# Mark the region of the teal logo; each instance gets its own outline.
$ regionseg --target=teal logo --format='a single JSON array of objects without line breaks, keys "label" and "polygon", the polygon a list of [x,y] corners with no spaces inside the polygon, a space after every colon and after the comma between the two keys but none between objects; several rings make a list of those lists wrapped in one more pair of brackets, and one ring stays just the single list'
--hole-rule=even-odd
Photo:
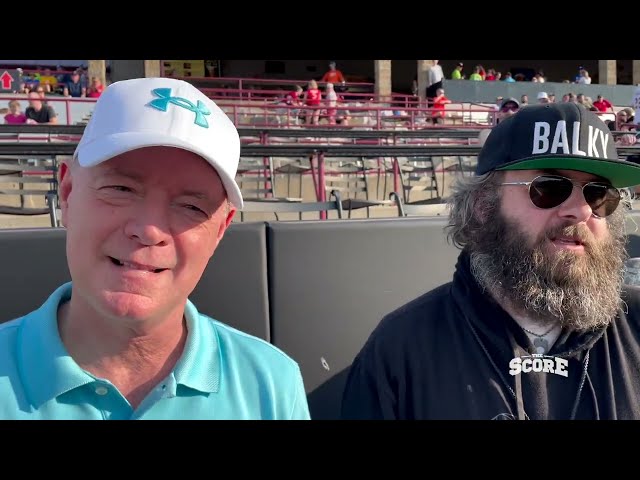
[{"label": "teal logo", "polygon": [[161,111],[166,112],[170,103],[188,110],[195,113],[195,119],[194,123],[199,126],[207,129],[209,126],[205,115],[209,115],[212,113],[202,101],[198,100],[196,105],[184,98],[171,96],[171,88],[157,88],[151,91],[152,93],[159,98],[152,100],[148,105]]}]

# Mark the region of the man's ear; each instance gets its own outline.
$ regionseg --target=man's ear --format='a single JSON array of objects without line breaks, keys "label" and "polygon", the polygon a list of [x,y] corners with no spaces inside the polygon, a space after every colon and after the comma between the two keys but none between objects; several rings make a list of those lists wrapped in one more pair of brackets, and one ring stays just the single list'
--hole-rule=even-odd
[{"label": "man's ear", "polygon": [[502,201],[502,189],[498,186],[503,180],[504,172],[497,171],[494,174],[492,185],[487,185],[488,188],[483,188],[475,192],[472,199],[474,216],[480,224],[485,224],[493,220],[489,217],[495,210],[494,206],[496,201],[498,204],[498,212],[500,209],[500,205]]},{"label": "man's ear", "polygon": [[220,225],[218,233],[218,237],[217,239],[219,243],[225,232],[231,223],[234,216],[237,210],[230,204],[228,204],[228,212],[226,216],[225,221]]},{"label": "man's ear", "polygon": [[66,162],[62,162],[60,166],[59,175],[59,190],[61,213],[62,218],[61,219],[62,224],[66,226],[67,222],[68,200],[72,190],[72,174],[70,165]]}]

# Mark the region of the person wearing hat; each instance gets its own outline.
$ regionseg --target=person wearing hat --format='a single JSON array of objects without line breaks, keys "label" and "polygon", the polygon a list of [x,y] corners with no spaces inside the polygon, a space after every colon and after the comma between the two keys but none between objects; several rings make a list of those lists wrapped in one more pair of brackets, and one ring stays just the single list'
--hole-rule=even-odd
[{"label": "person wearing hat", "polygon": [[547,93],[543,91],[544,92],[538,92],[537,96],[537,100],[539,104],[546,104],[550,103],[549,97]]},{"label": "person wearing hat", "polygon": [[383,318],[351,365],[343,395],[342,418],[349,419],[640,419],[640,290],[623,285],[628,187],[640,183],[640,166],[619,159],[611,133],[597,115],[574,103],[529,106],[495,126],[480,153],[474,177],[461,177],[452,192],[447,235],[454,245],[461,249],[452,281],[420,296]]},{"label": "person wearing hat", "polygon": [[[520,108],[520,104],[515,98],[511,97],[506,99],[502,99],[502,97],[498,97],[502,100],[497,111],[495,121],[496,125],[504,119],[516,114]],[[478,136],[478,145],[483,146],[491,132],[491,128],[487,128],[481,130]]]},{"label": "person wearing hat", "polygon": [[11,419],[306,419],[310,418],[300,369],[292,359],[267,342],[238,331],[199,312],[189,298],[244,199],[235,180],[240,154],[240,139],[234,124],[212,100],[186,81],[164,78],[146,78],[114,82],[102,92],[71,161],[61,165],[59,190],[62,221],[66,229],[67,260],[72,281],[58,287],[37,310],[0,326],[0,418]]},{"label": "person wearing hat", "polygon": [[464,75],[462,73],[463,67],[463,63],[459,62],[454,69],[451,75],[451,79],[453,80],[457,80],[464,79]]}]

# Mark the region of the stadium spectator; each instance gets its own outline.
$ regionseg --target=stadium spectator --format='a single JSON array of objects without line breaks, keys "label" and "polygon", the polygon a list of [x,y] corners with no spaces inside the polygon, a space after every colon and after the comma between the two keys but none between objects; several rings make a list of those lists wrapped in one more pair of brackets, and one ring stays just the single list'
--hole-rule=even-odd
[{"label": "stadium spectator", "polygon": [[331,83],[327,83],[325,87],[325,98],[327,109],[327,116],[329,125],[336,125],[337,101],[338,97],[334,89],[334,85]]},{"label": "stadium spectator", "polygon": [[591,84],[591,78],[587,70],[583,68],[583,69],[580,70],[580,75],[577,80],[576,83],[581,84]]},{"label": "stadium spectator", "polygon": [[470,75],[469,80],[476,81],[481,81],[484,79],[483,78],[480,72],[481,72],[481,67],[479,66],[475,66],[474,69],[473,73]]},{"label": "stadium spectator", "polygon": [[32,124],[38,123],[39,124],[57,124],[58,122],[57,115],[52,107],[43,103],[39,93],[35,92],[31,92],[28,94],[29,102],[29,107],[26,108],[25,114],[27,118],[27,123]]},{"label": "stadium spectator", "polygon": [[57,78],[52,74],[51,70],[47,68],[44,70],[44,74],[40,76],[39,85],[43,87],[45,92],[48,93],[54,92],[58,84]]},{"label": "stadium spectator", "polygon": [[85,84],[81,80],[81,75],[80,71],[76,70],[71,76],[71,81],[67,82],[64,88],[63,93],[64,96],[77,98],[82,97],[86,97],[87,89]]},{"label": "stadium spectator", "polygon": [[334,84],[341,83],[345,83],[345,79],[341,71],[336,69],[336,62],[333,61],[329,63],[329,70],[322,76],[321,82]]},{"label": "stadium spectator", "polygon": [[301,104],[304,93],[304,89],[300,85],[296,85],[295,89],[287,95],[291,95],[291,103],[294,105],[299,105]]},{"label": "stadium spectator", "polygon": [[523,107],[529,105],[528,95],[524,94],[521,97],[520,103],[520,107]]},{"label": "stadium spectator", "polygon": [[[496,125],[500,123],[504,119],[516,114],[520,109],[520,105],[518,101],[514,98],[508,98],[503,100],[502,97],[498,97],[501,101],[498,111],[496,115]],[[478,142],[480,146],[483,146],[491,131],[491,129],[484,129],[480,131],[478,138]]]},{"label": "stadium spectator", "polygon": [[319,123],[320,107],[322,95],[315,80],[311,80],[308,85],[307,91],[305,93],[304,98],[304,102],[307,107],[311,107],[306,111],[306,123],[316,125]]},{"label": "stadium spectator", "polygon": [[427,106],[431,107],[433,103],[433,98],[436,97],[438,89],[442,88],[442,82],[444,78],[444,74],[441,65],[439,65],[439,60],[433,60],[434,63],[428,71],[427,80],[427,87],[426,92],[427,102]]},{"label": "stadium spectator", "polygon": [[104,89],[104,86],[101,81],[98,77],[92,77],[91,81],[91,85],[87,91],[87,97],[92,98],[99,98],[102,93]]},{"label": "stadium spectator", "polygon": [[457,80],[464,79],[464,75],[462,73],[463,67],[463,63],[461,62],[457,64],[451,75],[451,79],[453,80]]},{"label": "stadium spectator", "polygon": [[443,124],[445,117],[445,105],[452,103],[451,100],[446,97],[444,89],[441,88],[436,91],[436,96],[433,100],[432,113],[432,118],[433,124]]},{"label": "stadium spectator", "polygon": [[612,112],[613,114],[613,105],[610,104],[612,103],[601,95],[598,95],[597,101],[593,102],[593,106],[597,108],[599,112],[605,113],[608,112]]},{"label": "stadium spectator", "polygon": [[594,108],[591,102],[583,93],[579,93],[576,98],[577,103],[579,103],[586,107],[584,108],[590,109]]},{"label": "stadium spectator", "polygon": [[550,103],[548,94],[547,93],[543,91],[544,92],[539,92],[537,95],[537,100],[539,104],[546,104]]},{"label": "stadium spectator", "polygon": [[511,83],[515,82],[515,80],[512,76],[511,72],[506,72],[504,78],[503,82]]},{"label": "stadium spectator", "polygon": [[17,100],[12,100],[8,102],[9,108],[9,112],[4,116],[5,124],[24,124],[27,122],[27,118],[25,114],[21,110],[21,103]]}]

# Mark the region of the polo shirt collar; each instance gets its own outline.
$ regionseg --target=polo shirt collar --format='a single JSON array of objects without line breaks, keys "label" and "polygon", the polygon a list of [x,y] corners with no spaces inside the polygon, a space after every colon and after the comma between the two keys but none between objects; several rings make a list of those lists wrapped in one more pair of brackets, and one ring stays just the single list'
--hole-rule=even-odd
[{"label": "polo shirt collar", "polygon": [[[56,289],[42,306],[24,317],[18,339],[18,357],[22,380],[28,397],[36,408],[64,393],[95,381],[95,377],[86,372],[71,358],[62,341],[58,329],[57,314],[59,305],[71,298],[72,285],[70,281]],[[177,383],[202,392],[214,393],[219,391],[222,361],[218,335],[212,320],[205,316],[201,316],[193,304],[187,300],[185,311],[188,333],[184,350],[174,369],[174,375]]]},{"label": "polo shirt collar", "polygon": [[187,322],[188,336],[183,353],[176,365],[174,372],[177,383],[202,392],[214,393],[219,391],[222,361],[219,339],[213,321],[204,315],[200,315],[193,303],[187,301],[185,308],[185,317]]},{"label": "polo shirt collar", "polygon": [[54,398],[78,387],[94,382],[95,378],[80,368],[67,351],[60,337],[58,328],[57,315],[59,305],[71,298],[71,283],[66,283],[54,291],[43,305],[23,318],[22,324],[18,336],[18,358],[21,377],[28,397],[36,408]]}]

